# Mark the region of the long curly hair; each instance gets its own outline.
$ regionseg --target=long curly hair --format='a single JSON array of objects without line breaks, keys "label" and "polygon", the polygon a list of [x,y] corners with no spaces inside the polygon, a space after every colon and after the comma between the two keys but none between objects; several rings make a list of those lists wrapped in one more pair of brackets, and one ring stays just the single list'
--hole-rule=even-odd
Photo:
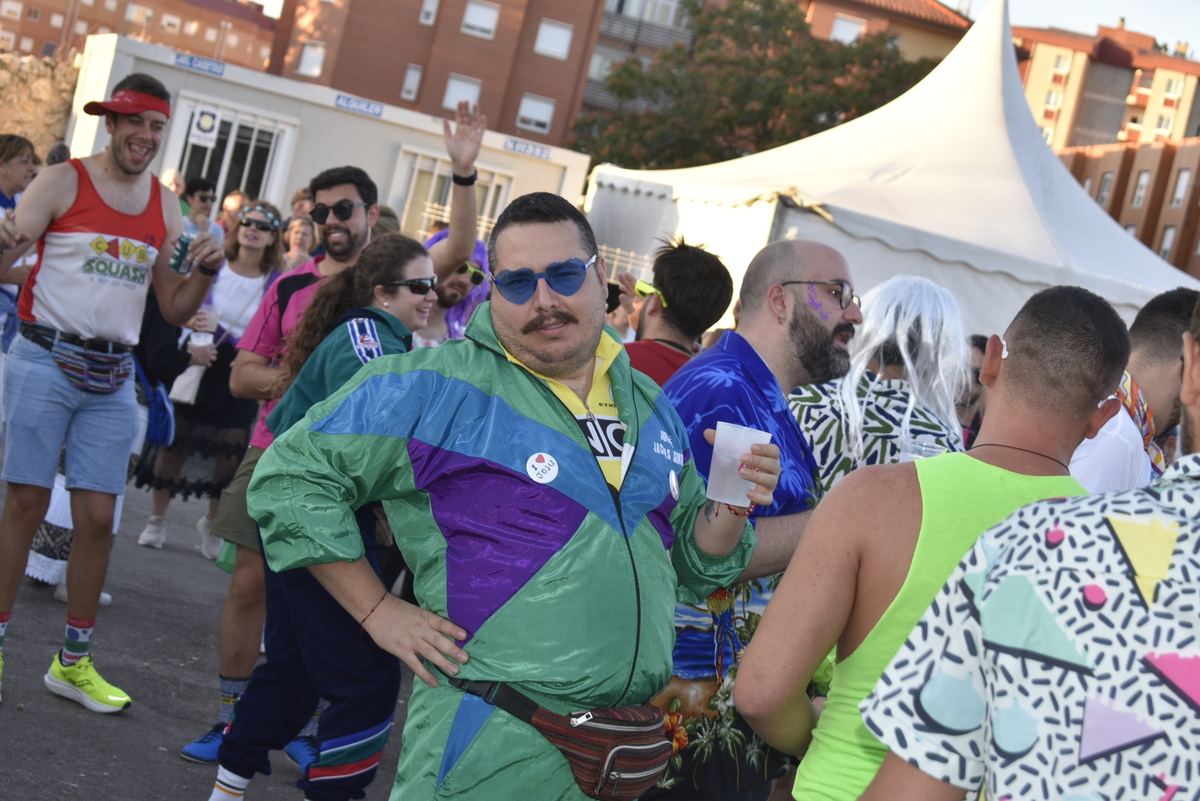
[{"label": "long curly hair", "polygon": [[[355,265],[326,280],[315,293],[287,344],[287,352],[277,373],[273,388],[274,398],[282,396],[313,352],[334,329],[342,316],[352,309],[372,305],[375,287],[405,279],[408,267],[415,259],[428,256],[428,252],[419,242],[400,234],[389,234],[373,240],[361,253]],[[397,287],[393,292],[408,289]]]},{"label": "long curly hair", "polygon": [[955,403],[966,385],[968,364],[967,345],[959,306],[950,292],[923,277],[900,275],[891,278],[869,291],[863,298],[863,325],[852,341],[850,368],[839,389],[847,420],[846,440],[850,445],[857,461],[862,459],[865,409],[870,393],[863,399],[858,398],[858,389],[872,361],[879,363],[880,373],[885,366],[902,367],[911,392],[911,401],[901,424],[902,436],[907,438],[909,419],[915,405],[929,412],[951,431],[958,427]]},{"label": "long curly hair", "polygon": [[[274,225],[274,242],[265,249],[260,267],[263,275],[272,270],[281,270],[283,265],[283,256],[286,248],[283,242],[284,232],[280,227],[282,218],[278,209],[266,200],[257,199],[242,208],[238,215],[239,224],[248,212],[257,211],[265,214]],[[238,231],[239,225],[228,232],[225,242],[225,258],[230,261],[237,259],[240,249]]]}]

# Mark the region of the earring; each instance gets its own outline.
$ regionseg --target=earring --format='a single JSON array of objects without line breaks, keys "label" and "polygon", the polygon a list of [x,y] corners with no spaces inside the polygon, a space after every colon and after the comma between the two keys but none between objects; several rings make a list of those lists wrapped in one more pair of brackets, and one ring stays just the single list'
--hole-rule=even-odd
[{"label": "earring", "polygon": [[389,307],[389,303],[385,301],[384,303],[383,301],[383,306],[385,307]]}]

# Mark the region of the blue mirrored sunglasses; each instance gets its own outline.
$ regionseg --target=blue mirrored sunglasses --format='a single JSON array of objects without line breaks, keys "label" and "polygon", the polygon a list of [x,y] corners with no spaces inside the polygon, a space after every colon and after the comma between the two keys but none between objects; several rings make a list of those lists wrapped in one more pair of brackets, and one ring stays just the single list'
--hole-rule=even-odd
[{"label": "blue mirrored sunglasses", "polygon": [[493,278],[494,285],[501,296],[513,304],[521,305],[529,301],[535,293],[538,279],[544,279],[551,290],[562,296],[573,296],[583,285],[589,268],[596,263],[597,256],[593,255],[586,263],[578,258],[571,258],[564,261],[549,264],[543,272],[535,273],[529,268],[522,268],[515,270],[504,270]]}]

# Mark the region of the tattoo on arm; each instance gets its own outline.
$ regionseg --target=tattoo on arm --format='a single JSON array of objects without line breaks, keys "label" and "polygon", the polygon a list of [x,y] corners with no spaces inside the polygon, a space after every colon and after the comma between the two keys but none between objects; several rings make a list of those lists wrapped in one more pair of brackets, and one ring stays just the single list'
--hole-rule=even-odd
[{"label": "tattoo on arm", "polygon": [[715,501],[709,499],[703,508],[703,512],[707,523],[711,523],[717,513],[719,504]]}]

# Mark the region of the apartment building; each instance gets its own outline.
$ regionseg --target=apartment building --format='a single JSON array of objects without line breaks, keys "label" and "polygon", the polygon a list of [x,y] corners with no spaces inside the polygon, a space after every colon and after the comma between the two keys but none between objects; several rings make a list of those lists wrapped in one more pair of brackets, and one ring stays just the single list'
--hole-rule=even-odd
[{"label": "apartment building", "polygon": [[1171,264],[1196,277],[1200,277],[1200,180],[1200,136],[1171,140],[1160,138],[1152,142],[1107,144],[1068,148],[1060,153],[1060,159],[1092,198],[1130,234]]},{"label": "apartment building", "polygon": [[64,0],[0,0],[0,49],[50,57],[66,57],[81,50],[88,35],[115,33],[198,56],[261,70],[267,67],[274,38],[275,20],[264,15],[262,5],[230,0]]},{"label": "apartment building", "polygon": [[270,71],[288,78],[334,87],[361,97],[443,117],[462,99],[479,103],[492,129],[553,146],[563,141],[582,104],[584,80],[603,12],[602,0],[310,0],[284,0]]},{"label": "apartment building", "polygon": [[1055,149],[1118,142],[1138,143],[1176,140],[1200,134],[1200,103],[1195,103],[1200,64],[1187,58],[1187,46],[1180,44],[1172,54],[1163,51],[1152,36],[1127,30],[1121,25],[1115,28],[1100,26],[1095,36],[1057,29],[1012,28],[1028,104],[1048,143]]},{"label": "apartment building", "polygon": [[[970,20],[936,0],[797,0],[813,35],[818,38],[851,44],[864,35],[882,34],[894,37],[903,57],[910,60],[926,57],[941,59],[953,49],[970,25]],[[590,59],[584,93],[584,110],[638,109],[643,100],[622,101],[604,90],[604,81],[615,64],[634,55],[649,61],[659,49],[677,43],[690,44],[692,38],[678,0],[607,0],[595,49]]]}]

